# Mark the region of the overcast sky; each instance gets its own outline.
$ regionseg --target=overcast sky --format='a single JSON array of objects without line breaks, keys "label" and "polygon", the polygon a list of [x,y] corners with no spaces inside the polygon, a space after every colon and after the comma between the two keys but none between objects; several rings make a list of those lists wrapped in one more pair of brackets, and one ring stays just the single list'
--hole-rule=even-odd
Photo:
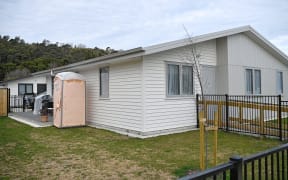
[{"label": "overcast sky", "polygon": [[143,47],[163,42],[180,39],[186,36],[183,26],[184,25],[193,36],[227,29],[245,25],[250,25],[271,42],[288,55],[288,0],[239,0],[235,1],[229,0],[121,0],[0,0],[0,35],[20,36],[27,42],[42,42],[43,39],[47,39],[52,42],[56,42],[78,44],[84,44],[88,47],[99,47],[103,48],[110,47],[116,49],[128,49],[143,46]]}]

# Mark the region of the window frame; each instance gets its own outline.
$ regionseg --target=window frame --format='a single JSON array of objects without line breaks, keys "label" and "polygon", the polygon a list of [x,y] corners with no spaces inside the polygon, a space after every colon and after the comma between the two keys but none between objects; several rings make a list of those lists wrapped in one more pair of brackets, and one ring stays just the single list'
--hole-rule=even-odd
[{"label": "window frame", "polygon": [[[181,64],[179,63],[166,63],[166,78],[165,76],[166,80],[166,96],[169,97],[179,97],[181,94],[181,74],[180,76],[181,72]],[[179,95],[169,95],[168,84],[169,82],[168,81],[169,71],[168,66],[171,65],[177,65],[179,68],[179,73],[178,77],[179,85]]]},{"label": "window frame", "polygon": [[[254,94],[257,95],[261,95],[262,93],[262,74],[260,69],[255,69],[253,70],[254,76],[253,75],[254,80],[253,78],[254,84]],[[260,75],[259,78],[260,76],[260,83],[259,81],[260,85],[260,93],[257,93],[256,84],[256,71],[259,71]]]},{"label": "window frame", "polygon": [[[47,92],[47,88],[47,84],[45,83],[37,83],[36,87],[37,85],[37,90],[36,94],[38,95],[44,92]],[[45,85],[45,89],[46,89],[45,91],[39,93],[39,86],[42,86]]]},{"label": "window frame", "polygon": [[[109,87],[110,79],[110,67],[108,66],[102,66],[100,67],[99,68],[99,98],[102,99],[109,99],[110,95],[110,85]],[[108,83],[107,81],[108,91],[107,96],[105,96],[101,95],[102,90],[102,86],[101,81],[102,83],[101,78],[101,69],[103,69],[106,68],[108,69]]]},{"label": "window frame", "polygon": [[[283,75],[283,71],[277,71],[276,74],[276,93],[280,95],[282,95],[284,92],[284,86]],[[279,72],[281,75],[281,85],[282,85],[279,93],[278,84],[278,76]]]},{"label": "window frame", "polygon": [[[21,95],[27,94],[27,87],[28,85],[32,86],[32,92],[28,94],[30,94],[34,93],[33,89],[34,87],[33,88],[33,83],[18,83],[18,96],[23,96]],[[24,94],[20,94],[20,87],[19,89],[20,85],[24,85],[25,87],[25,93]]]},{"label": "window frame", "polygon": [[[195,96],[195,92],[194,75],[194,69],[193,65],[189,63],[173,62],[168,61],[165,63],[166,71],[165,75],[166,89],[166,97],[169,98],[187,97],[191,97]],[[179,78],[179,94],[177,95],[170,95],[168,92],[168,78],[169,72],[168,65],[178,65],[179,67],[179,75],[178,80]],[[183,66],[188,66],[192,68],[192,94],[183,94]]]},{"label": "window frame", "polygon": [[[244,73],[245,71],[245,94],[248,95],[261,95],[262,93],[262,74],[261,69],[257,68],[246,67]],[[251,83],[252,87],[252,91],[251,93],[247,91],[247,79],[248,81],[247,74],[247,70],[251,70],[252,72],[252,85]],[[259,78],[260,76],[260,93],[256,93],[256,71],[259,71],[260,75]]]},{"label": "window frame", "polygon": [[[245,68],[245,75],[244,73],[245,77],[245,93],[249,95],[252,94],[253,94],[254,90],[253,78],[253,69],[249,68]],[[246,72],[250,71],[251,69],[251,75],[252,77],[248,78],[248,73]],[[251,85],[252,86],[251,91],[250,89],[248,93],[248,88],[247,84]],[[252,84],[251,82],[247,82],[249,78],[249,80],[252,79]]]}]

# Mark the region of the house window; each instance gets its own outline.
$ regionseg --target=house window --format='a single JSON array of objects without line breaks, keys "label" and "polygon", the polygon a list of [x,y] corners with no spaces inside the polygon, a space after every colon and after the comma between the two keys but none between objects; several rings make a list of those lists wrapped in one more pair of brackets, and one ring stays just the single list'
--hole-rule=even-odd
[{"label": "house window", "polygon": [[254,94],[261,94],[261,71],[259,70],[254,70],[254,74],[255,78],[254,81],[255,85],[255,89]]},{"label": "house window", "polygon": [[19,83],[18,86],[18,95],[23,95],[27,93],[28,93],[32,94],[33,92],[33,84],[29,84]]},{"label": "house window", "polygon": [[179,77],[180,71],[180,65],[178,65],[168,64],[168,72],[167,76],[169,77],[167,77],[168,83],[168,95],[180,95],[180,75]]},{"label": "house window", "polygon": [[183,64],[167,64],[167,95],[170,96],[188,96],[193,94],[193,70],[192,66]]},{"label": "house window", "polygon": [[99,69],[100,73],[100,97],[103,98],[108,98],[109,96],[109,67],[103,67]]},{"label": "house window", "polygon": [[37,95],[47,91],[47,85],[45,84],[37,84]]},{"label": "house window", "polygon": [[276,84],[277,94],[283,94],[283,72],[277,72],[276,80]]},{"label": "house window", "polygon": [[185,95],[192,95],[193,93],[193,70],[192,66],[184,66],[183,64],[182,69],[182,94]]},{"label": "house window", "polygon": [[257,69],[246,69],[246,93],[249,94],[261,94],[261,71]]}]

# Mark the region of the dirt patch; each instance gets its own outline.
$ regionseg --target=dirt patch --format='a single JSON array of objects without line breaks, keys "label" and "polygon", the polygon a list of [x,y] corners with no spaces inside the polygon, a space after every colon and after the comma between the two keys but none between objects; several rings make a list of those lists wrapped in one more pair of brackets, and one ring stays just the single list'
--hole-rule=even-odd
[{"label": "dirt patch", "polygon": [[[25,167],[26,171],[25,174],[35,178],[44,179],[53,179],[57,178],[62,179],[172,179],[176,178],[170,175],[170,174],[149,168],[140,166],[136,163],[130,160],[120,159],[114,158],[107,152],[98,150],[93,156],[96,158],[87,159],[83,159],[81,155],[69,154],[62,154],[56,157],[52,157],[47,160],[47,158],[43,158],[43,156],[38,156],[34,157],[32,162]],[[13,172],[16,176],[17,172]],[[19,172],[19,174],[23,174],[23,172]]]},{"label": "dirt patch", "polygon": [[[17,169],[17,168],[10,167],[5,170],[5,175],[13,179],[18,177],[25,178],[48,179],[176,179],[172,175],[167,172],[160,171],[149,167],[140,165],[137,161],[129,160],[105,150],[102,146],[96,143],[91,143],[91,138],[77,142],[68,142],[56,136],[47,138],[42,134],[31,132],[30,137],[33,141],[47,147],[47,152],[38,152],[32,156],[30,160],[21,163],[21,168]],[[12,142],[9,146],[15,146]]]}]

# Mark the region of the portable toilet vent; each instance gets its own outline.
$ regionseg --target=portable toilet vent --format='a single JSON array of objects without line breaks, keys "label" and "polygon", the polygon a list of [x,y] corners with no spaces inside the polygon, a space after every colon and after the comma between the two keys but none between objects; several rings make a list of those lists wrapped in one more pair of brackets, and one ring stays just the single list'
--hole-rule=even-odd
[{"label": "portable toilet vent", "polygon": [[83,76],[79,74],[72,72],[63,72],[59,73],[55,76],[54,83],[54,95],[53,93],[54,111],[53,115],[54,117],[54,126],[59,128],[79,126],[84,126],[85,124],[85,81]]}]

